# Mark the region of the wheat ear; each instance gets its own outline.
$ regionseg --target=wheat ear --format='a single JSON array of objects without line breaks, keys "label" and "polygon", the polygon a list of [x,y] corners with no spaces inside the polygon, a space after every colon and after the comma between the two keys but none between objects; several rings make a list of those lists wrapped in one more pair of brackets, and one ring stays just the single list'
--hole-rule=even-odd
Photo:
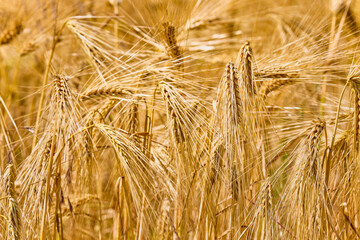
[{"label": "wheat ear", "polygon": [[15,189],[15,168],[9,156],[9,161],[6,169],[4,174],[5,184],[5,191],[8,196],[8,207],[9,211],[8,220],[8,230],[7,234],[9,240],[19,240],[21,236],[20,231],[21,233],[21,222],[20,211],[17,199],[17,195]]}]

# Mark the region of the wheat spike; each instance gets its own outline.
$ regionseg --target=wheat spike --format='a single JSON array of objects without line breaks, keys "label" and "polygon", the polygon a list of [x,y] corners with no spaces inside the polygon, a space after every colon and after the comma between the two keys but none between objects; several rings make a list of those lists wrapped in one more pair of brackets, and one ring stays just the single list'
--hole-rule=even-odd
[{"label": "wheat spike", "polygon": [[166,240],[170,239],[170,237],[171,231],[169,226],[170,224],[169,218],[170,206],[170,202],[169,200],[165,198],[162,202],[161,205],[161,216],[158,221],[157,225],[157,229],[158,235],[160,240]]},{"label": "wheat spike", "polygon": [[[326,203],[323,197],[323,191],[324,177],[322,174],[323,170],[320,151],[321,136],[325,128],[325,122],[321,121],[315,121],[312,127],[309,128],[306,138],[302,140],[301,145],[302,147],[298,149],[294,155],[295,159],[291,180],[290,188],[286,195],[287,199],[296,207],[296,211],[288,215],[293,221],[294,226],[293,228],[296,233],[296,237],[300,237],[304,233],[306,238],[315,239],[325,235],[323,228],[325,228],[321,219],[322,214],[324,214],[323,209]],[[313,228],[312,231],[306,231],[310,225]]]},{"label": "wheat spike", "polygon": [[21,220],[20,211],[17,199],[17,195],[15,189],[15,170],[14,165],[10,159],[4,174],[5,184],[5,191],[8,196],[8,231],[8,239],[13,240],[19,240],[21,236]]},{"label": "wheat spike", "polygon": [[23,26],[21,22],[17,22],[12,26],[8,28],[0,34],[0,45],[3,45],[11,43],[11,41],[17,37],[21,32],[23,30]]},{"label": "wheat spike", "polygon": [[275,91],[284,86],[287,86],[291,84],[295,83],[295,81],[291,79],[283,79],[285,80],[279,79],[275,79],[277,80],[267,81],[262,84],[259,90],[259,96],[263,99],[265,99],[270,93]]},{"label": "wheat spike", "polygon": [[242,47],[239,54],[239,62],[240,68],[239,66],[240,78],[241,80],[244,84],[249,94],[252,96],[257,93],[256,85],[254,81],[254,69],[253,71],[254,65],[253,52],[249,42],[247,40],[244,45]]},{"label": "wheat spike", "polygon": [[124,89],[120,89],[112,87],[113,88],[102,88],[91,90],[87,92],[83,95],[81,96],[81,100],[85,100],[90,99],[94,97],[118,97],[131,95],[134,93],[130,90]]},{"label": "wheat spike", "polygon": [[162,83],[161,86],[163,97],[167,104],[167,114],[172,123],[171,128],[176,141],[176,144],[179,144],[184,143],[185,139],[185,135],[184,134],[183,129],[181,126],[181,120],[178,118],[177,113],[178,115],[178,110],[174,108],[176,99],[174,99],[173,92],[175,91],[173,87],[172,86],[168,84]]},{"label": "wheat spike", "polygon": [[35,43],[37,42],[31,41],[29,42],[28,42],[24,45],[23,46],[20,51],[20,56],[23,57],[27,56],[28,55],[33,52],[39,47],[38,44]]},{"label": "wheat spike", "polygon": [[127,131],[132,134],[134,134],[138,131],[139,125],[139,105],[136,99],[130,103],[130,104],[127,115],[128,117],[127,121],[128,123]]},{"label": "wheat spike", "polygon": [[54,93],[56,103],[61,111],[65,111],[64,110],[67,106],[68,108],[69,98],[71,94],[70,89],[67,82],[70,79],[66,77],[61,75],[56,75],[54,81],[55,95]]},{"label": "wheat spike", "polygon": [[165,42],[168,52],[169,56],[170,56],[173,58],[181,58],[181,51],[177,43],[176,34],[176,28],[168,22],[164,22],[166,23],[163,23],[164,33],[164,38]]},{"label": "wheat spike", "polygon": [[182,57],[183,59],[182,51],[178,44],[176,36],[176,27],[170,24],[172,23],[166,22],[164,23],[163,24],[163,37],[165,42],[167,53],[170,57],[174,59],[174,63],[182,69],[183,68],[183,64]]}]

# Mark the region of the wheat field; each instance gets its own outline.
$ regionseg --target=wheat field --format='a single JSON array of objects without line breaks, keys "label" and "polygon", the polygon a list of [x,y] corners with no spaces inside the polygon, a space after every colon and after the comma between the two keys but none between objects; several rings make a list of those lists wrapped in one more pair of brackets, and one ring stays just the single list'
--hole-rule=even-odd
[{"label": "wheat field", "polygon": [[155,239],[164,240],[195,239],[199,240],[234,239],[360,239],[360,48],[360,0],[102,0],[0,0],[0,239],[8,240],[83,239]]}]

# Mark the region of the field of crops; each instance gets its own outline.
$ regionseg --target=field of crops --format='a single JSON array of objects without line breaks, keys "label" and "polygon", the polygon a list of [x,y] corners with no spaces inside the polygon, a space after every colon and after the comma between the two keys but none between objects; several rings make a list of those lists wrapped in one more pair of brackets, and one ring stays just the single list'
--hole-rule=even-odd
[{"label": "field of crops", "polygon": [[171,240],[188,239],[206,240],[227,239],[360,239],[360,48],[360,0],[334,0],[25,0],[0,0],[0,239],[8,240],[83,239],[137,239]]}]

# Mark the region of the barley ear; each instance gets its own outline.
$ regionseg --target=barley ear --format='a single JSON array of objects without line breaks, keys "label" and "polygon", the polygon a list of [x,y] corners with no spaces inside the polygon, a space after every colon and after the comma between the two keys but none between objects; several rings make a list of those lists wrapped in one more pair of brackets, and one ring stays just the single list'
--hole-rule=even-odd
[{"label": "barley ear", "polygon": [[254,81],[254,63],[253,52],[249,42],[247,40],[240,50],[238,58],[240,78],[244,84],[246,88],[248,93],[252,96],[257,93],[257,89],[256,85]]},{"label": "barley ear", "polygon": [[7,234],[9,240],[19,240],[21,235],[20,233],[21,231],[21,220],[20,211],[17,199],[17,195],[15,189],[15,168],[9,155],[9,159],[7,167],[4,174],[5,184],[5,191],[8,197],[8,230]]},{"label": "barley ear", "polygon": [[3,45],[11,43],[21,32],[23,30],[23,26],[21,22],[19,21],[17,22],[16,22],[11,26],[6,29],[0,35],[0,45]]}]

